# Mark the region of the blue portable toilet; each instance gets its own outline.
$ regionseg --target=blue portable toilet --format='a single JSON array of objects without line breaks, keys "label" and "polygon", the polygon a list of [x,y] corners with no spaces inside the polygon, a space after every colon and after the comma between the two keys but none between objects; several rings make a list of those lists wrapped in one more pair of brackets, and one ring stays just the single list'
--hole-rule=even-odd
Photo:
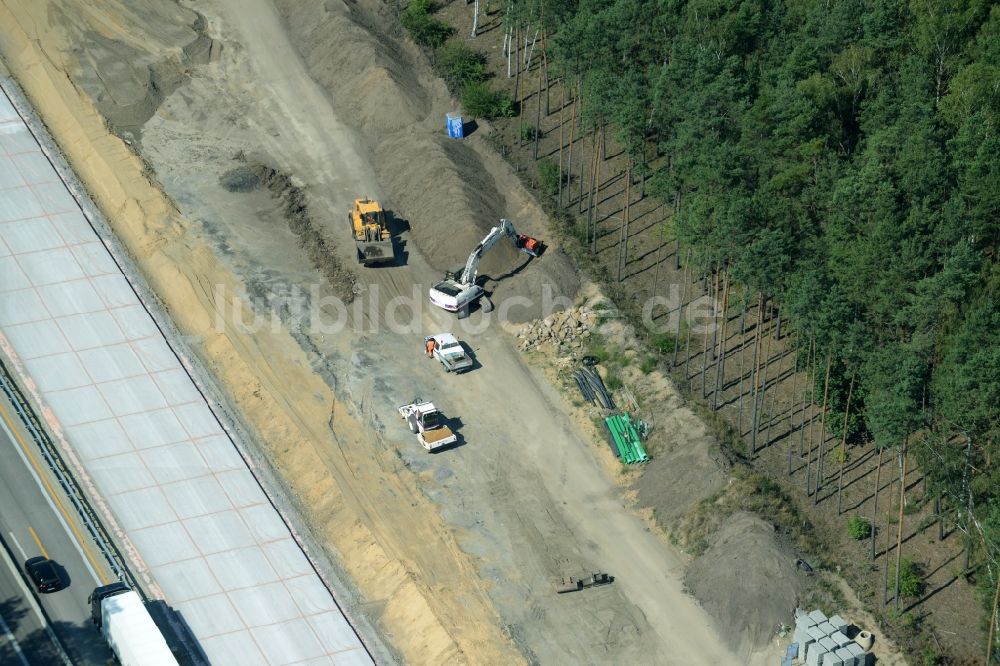
[{"label": "blue portable toilet", "polygon": [[446,113],[446,123],[447,133],[449,138],[464,138],[464,128],[462,116],[458,112],[454,113]]}]

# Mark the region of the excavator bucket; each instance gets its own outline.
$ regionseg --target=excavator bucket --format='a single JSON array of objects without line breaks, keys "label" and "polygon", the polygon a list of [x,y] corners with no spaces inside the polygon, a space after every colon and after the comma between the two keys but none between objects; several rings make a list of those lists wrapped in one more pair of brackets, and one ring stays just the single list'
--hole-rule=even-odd
[{"label": "excavator bucket", "polygon": [[517,244],[520,250],[534,257],[538,257],[544,250],[544,244],[537,239],[523,234],[519,234],[517,240]]}]

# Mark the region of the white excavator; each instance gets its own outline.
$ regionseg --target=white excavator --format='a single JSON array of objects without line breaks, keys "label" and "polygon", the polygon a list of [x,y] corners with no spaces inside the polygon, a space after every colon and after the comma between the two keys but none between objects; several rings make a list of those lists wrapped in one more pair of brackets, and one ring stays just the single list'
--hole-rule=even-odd
[{"label": "white excavator", "polygon": [[[447,273],[444,280],[433,286],[428,293],[432,303],[448,311],[457,312],[460,319],[468,316],[471,305],[485,293],[483,287],[477,283],[478,266],[482,256],[504,237],[509,238],[516,248],[534,257],[539,256],[543,249],[543,244],[536,239],[526,235],[517,233],[512,223],[506,219],[501,219],[472,251],[461,274]],[[487,298],[484,310],[488,311],[492,309],[492,305]]]}]

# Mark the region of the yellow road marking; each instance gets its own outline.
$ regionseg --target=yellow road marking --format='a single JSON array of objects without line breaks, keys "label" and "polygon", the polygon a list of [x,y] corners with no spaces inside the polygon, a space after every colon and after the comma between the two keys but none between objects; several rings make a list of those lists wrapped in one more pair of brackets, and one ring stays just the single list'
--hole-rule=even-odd
[{"label": "yellow road marking", "polygon": [[50,559],[48,554],[41,541],[34,529],[28,524],[27,528],[35,542],[42,554],[46,559]]},{"label": "yellow road marking", "polygon": [[[108,584],[110,581],[103,568],[94,557],[76,523],[69,514],[43,472],[41,467],[12,421],[4,406],[0,403],[0,414],[18,443],[20,447],[31,463],[49,495],[69,526],[75,537],[103,584]],[[30,531],[44,554],[45,552],[34,530],[29,526]]]}]

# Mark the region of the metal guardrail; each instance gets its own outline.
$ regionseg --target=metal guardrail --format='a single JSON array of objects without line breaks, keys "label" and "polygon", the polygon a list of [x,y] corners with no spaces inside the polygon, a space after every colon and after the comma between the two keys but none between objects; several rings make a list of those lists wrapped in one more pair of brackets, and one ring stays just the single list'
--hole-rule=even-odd
[{"label": "metal guardrail", "polygon": [[137,580],[125,564],[125,560],[88,499],[76,481],[58,449],[35,414],[34,410],[21,391],[5,364],[0,359],[0,388],[13,406],[18,417],[36,444],[46,464],[69,499],[88,533],[118,579],[128,584],[142,596],[144,601],[149,601]]}]

